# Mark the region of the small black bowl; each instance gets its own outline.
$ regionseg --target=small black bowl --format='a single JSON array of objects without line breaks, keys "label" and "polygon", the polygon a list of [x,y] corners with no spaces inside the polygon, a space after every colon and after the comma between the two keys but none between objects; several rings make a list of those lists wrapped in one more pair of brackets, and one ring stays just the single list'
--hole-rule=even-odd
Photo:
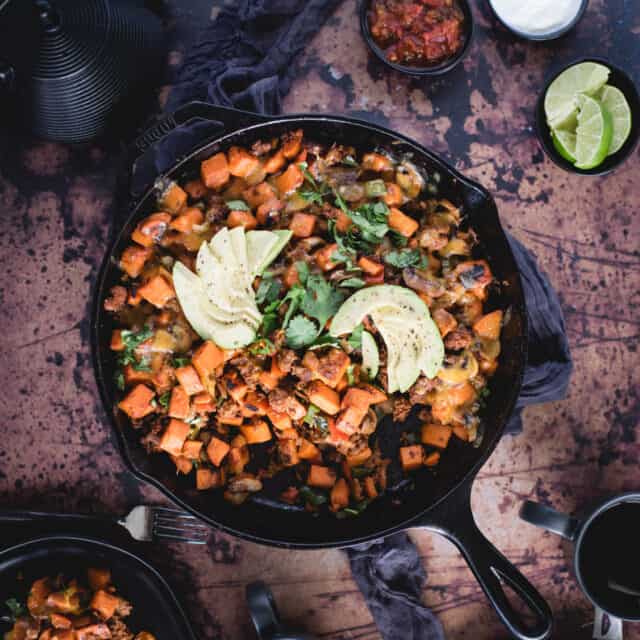
[{"label": "small black bowl", "polygon": [[[588,57],[575,60],[556,71],[547,80],[537,102],[535,114],[537,135],[543,148],[552,161],[560,167],[570,172],[586,175],[603,175],[609,173],[627,159],[635,147],[640,136],[640,97],[637,89],[631,77],[623,70],[611,64],[608,60],[594,57]],[[603,64],[611,70],[607,83],[620,89],[625,96],[630,106],[632,121],[631,131],[626,141],[620,150],[608,157],[598,166],[587,170],[579,169],[559,154],[554,145],[544,111],[544,99],[549,86],[558,75],[568,68],[583,62],[593,62]]]},{"label": "small black bowl", "polygon": [[386,57],[384,52],[376,43],[370,31],[368,15],[372,0],[360,0],[359,7],[360,26],[363,38],[372,52],[380,61],[393,70],[413,76],[422,77],[440,76],[450,71],[463,59],[470,47],[474,29],[474,21],[471,9],[467,0],[457,0],[464,15],[463,27],[465,32],[463,45],[455,55],[437,64],[425,67],[410,66],[402,65],[389,61]]},{"label": "small black bowl", "polygon": [[487,0],[493,14],[498,22],[511,32],[520,38],[532,41],[545,41],[557,39],[573,29],[582,18],[588,6],[589,0],[582,0],[581,6],[573,19],[569,23],[558,29],[544,34],[533,34],[522,31],[515,28],[503,21],[493,5],[493,0]]}]

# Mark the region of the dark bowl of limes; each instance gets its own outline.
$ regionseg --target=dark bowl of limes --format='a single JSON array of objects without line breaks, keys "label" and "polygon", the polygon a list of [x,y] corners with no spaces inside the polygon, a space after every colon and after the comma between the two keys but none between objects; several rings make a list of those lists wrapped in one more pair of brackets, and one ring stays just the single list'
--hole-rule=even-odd
[{"label": "dark bowl of limes", "polygon": [[629,156],[635,147],[640,135],[640,97],[632,79],[625,71],[602,59],[596,58],[586,58],[572,62],[551,76],[539,98],[536,107],[536,123],[539,139],[548,156],[559,166],[568,171],[586,175],[601,175],[611,172]]}]

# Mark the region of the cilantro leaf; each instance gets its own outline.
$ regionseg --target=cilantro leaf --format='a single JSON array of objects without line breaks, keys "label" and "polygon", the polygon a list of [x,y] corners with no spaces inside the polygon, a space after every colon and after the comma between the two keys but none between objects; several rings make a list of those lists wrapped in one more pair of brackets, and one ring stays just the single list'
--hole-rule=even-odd
[{"label": "cilantro leaf", "polygon": [[298,166],[302,173],[304,177],[314,189],[316,191],[318,190],[318,186],[314,178],[308,169],[308,163],[304,162],[299,162]]},{"label": "cilantro leaf", "polygon": [[175,357],[174,356],[172,365],[173,364],[174,368],[180,368],[189,365],[191,361],[191,359],[187,357]]},{"label": "cilantro leaf", "polygon": [[273,355],[276,350],[275,345],[267,338],[262,338],[255,341],[248,347],[249,351],[252,355]]},{"label": "cilantro leaf", "polygon": [[280,306],[285,303],[288,303],[288,307],[282,324],[283,328],[287,327],[292,316],[299,308],[306,294],[305,288],[298,284],[294,284],[289,290],[278,306]]},{"label": "cilantro leaf", "polygon": [[356,277],[352,277],[344,280],[339,283],[339,287],[352,288],[360,288],[366,285],[364,280],[360,278]]},{"label": "cilantro leaf", "polygon": [[304,347],[312,343],[316,338],[318,334],[318,329],[313,321],[300,314],[294,317],[289,323],[285,331],[285,336],[287,341],[287,345],[291,348],[296,349]]},{"label": "cilantro leaf", "polygon": [[354,349],[361,349],[362,343],[362,333],[364,329],[363,324],[358,324],[355,328],[347,340],[347,343]]},{"label": "cilantro leaf", "polygon": [[315,506],[318,506],[327,502],[327,497],[323,494],[314,490],[308,486],[304,484],[299,490],[299,495],[307,502]]},{"label": "cilantro leaf", "polygon": [[295,265],[299,278],[300,282],[305,285],[309,275],[309,267],[307,263],[303,261],[296,261]]},{"label": "cilantro leaf", "polygon": [[327,333],[317,338],[308,348],[312,350],[322,348],[328,346],[340,347],[342,345],[338,339],[331,336]]},{"label": "cilantro leaf", "polygon": [[261,280],[256,293],[256,302],[259,306],[265,303],[270,303],[277,299],[282,288],[281,282],[272,278],[264,277]]},{"label": "cilantro leaf", "polygon": [[15,598],[10,598],[4,602],[11,612],[11,617],[14,622],[20,617],[27,615],[27,610],[25,606]]},{"label": "cilantro leaf", "polygon": [[408,243],[408,238],[397,232],[391,229],[389,233],[389,238],[390,238],[394,246],[399,247],[405,247]]},{"label": "cilantro leaf", "polygon": [[171,393],[172,392],[168,391],[167,392],[158,397],[158,402],[163,408],[167,409],[169,405]]},{"label": "cilantro leaf", "polygon": [[124,373],[121,369],[116,372],[116,373],[114,377],[115,383],[117,387],[120,391],[124,391],[125,387]]},{"label": "cilantro leaf", "polygon": [[231,200],[226,202],[226,206],[231,210],[244,211],[250,211],[250,207],[242,200]]},{"label": "cilantro leaf", "polygon": [[402,249],[404,250],[391,251],[384,256],[384,261],[385,263],[400,269],[410,266],[422,265],[426,261],[418,249]]},{"label": "cilantro leaf", "polygon": [[319,274],[312,274],[308,276],[304,298],[302,299],[300,308],[306,315],[310,316],[318,321],[321,330],[323,329],[328,319],[334,315],[338,310],[344,299],[344,295],[332,286]]}]

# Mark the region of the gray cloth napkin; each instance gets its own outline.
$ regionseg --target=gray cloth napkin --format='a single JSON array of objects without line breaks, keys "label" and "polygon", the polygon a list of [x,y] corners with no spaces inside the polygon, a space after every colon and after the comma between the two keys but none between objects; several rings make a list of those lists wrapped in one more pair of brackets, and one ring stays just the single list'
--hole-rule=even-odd
[{"label": "gray cloth napkin", "polygon": [[[223,9],[215,21],[206,28],[201,39],[188,54],[166,107],[169,112],[188,101],[196,99],[261,113],[274,114],[279,112],[282,98],[290,88],[294,58],[310,40],[341,0],[241,0]],[[421,601],[421,592],[427,577],[416,548],[405,533],[400,533],[379,541],[347,549],[354,577],[365,598],[384,640],[442,640],[444,636],[440,622]],[[529,312],[529,361],[516,411],[507,425],[507,433],[516,433],[522,430],[521,409],[530,404],[560,399],[565,395],[572,367],[564,321],[558,299],[549,282],[525,247],[511,236],[510,243],[520,270]],[[165,144],[161,153],[171,156],[176,148],[190,146],[189,135],[202,138],[206,133],[206,123],[189,131],[181,130],[175,134],[174,143]],[[172,157],[157,159],[158,168],[171,166]]]}]

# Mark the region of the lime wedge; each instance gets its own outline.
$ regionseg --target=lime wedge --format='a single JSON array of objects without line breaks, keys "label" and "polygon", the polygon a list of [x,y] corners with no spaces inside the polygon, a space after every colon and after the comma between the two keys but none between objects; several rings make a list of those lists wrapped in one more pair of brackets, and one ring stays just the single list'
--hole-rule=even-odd
[{"label": "lime wedge", "polygon": [[571,117],[576,108],[577,94],[593,95],[605,84],[608,78],[610,71],[606,66],[592,62],[584,62],[570,67],[561,73],[550,85],[545,95],[544,106],[547,121],[552,128],[558,128],[564,124],[567,129],[566,122]]},{"label": "lime wedge", "polygon": [[630,107],[623,93],[616,87],[605,84],[598,94],[598,99],[611,115],[613,126],[613,133],[608,155],[611,155],[619,151],[626,141],[631,131],[632,119]]},{"label": "lime wedge", "polygon": [[575,163],[576,159],[576,151],[577,137],[575,133],[571,131],[567,131],[562,129],[552,130],[551,135],[554,146],[560,155],[571,163]]},{"label": "lime wedge", "polygon": [[613,129],[612,119],[607,109],[601,105],[599,101],[586,95],[580,95],[580,112],[578,116],[578,125],[576,131],[576,147],[575,154],[577,167],[581,169],[590,169],[599,165],[607,156],[612,137]]}]

